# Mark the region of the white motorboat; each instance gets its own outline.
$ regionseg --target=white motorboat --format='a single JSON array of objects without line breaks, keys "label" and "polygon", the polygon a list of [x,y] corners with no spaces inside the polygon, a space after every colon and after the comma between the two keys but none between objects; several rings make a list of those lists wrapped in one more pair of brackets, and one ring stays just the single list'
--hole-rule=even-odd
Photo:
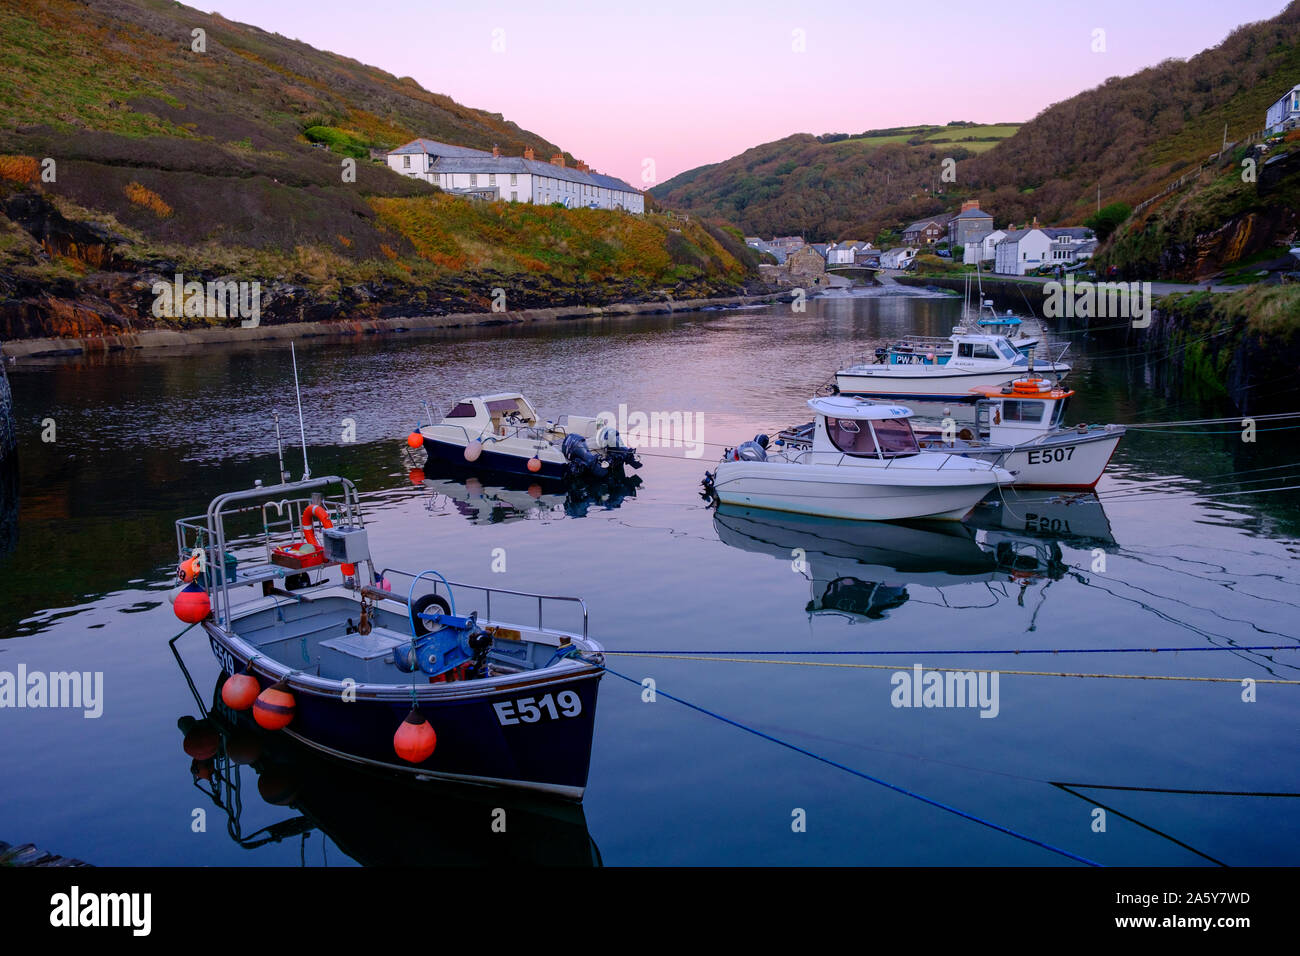
[{"label": "white motorboat", "polygon": [[[975,403],[970,390],[980,387],[996,387],[1025,376],[1031,369],[1029,356],[1023,354],[1002,335],[966,332],[959,329],[945,341],[952,343],[948,351],[942,351],[939,343],[946,340],[934,339],[932,351],[902,351],[886,349],[875,364],[858,364],[836,372],[836,393],[851,396],[950,403]],[[1063,379],[1071,367],[1059,362],[1035,363],[1033,370],[1056,381]]]},{"label": "white motorboat", "polygon": [[[951,419],[946,425],[918,422],[913,427],[922,451],[955,453],[987,461],[1013,472],[1015,487],[1092,489],[1098,482],[1126,431],[1124,426],[1116,424],[1064,426],[1062,422],[1067,402],[1074,393],[1042,379],[1020,379],[1007,386],[974,388],[975,404],[972,424],[962,425]],[[787,449],[802,451],[813,447],[814,425],[810,423],[783,431],[777,438]]]},{"label": "white motorboat", "polygon": [[456,403],[441,421],[417,427],[406,440],[411,448],[425,447],[428,459],[488,471],[546,479],[583,478],[599,479],[624,473],[626,466],[641,467],[633,449],[625,446],[615,425],[601,418],[569,415],[557,421],[541,422],[535,409],[521,393],[510,392],[464,398]]},{"label": "white motorboat", "polygon": [[922,451],[910,425],[911,409],[897,405],[881,404],[845,396],[814,398],[807,403],[816,415],[810,444],[805,448],[785,448],[768,455],[766,435],[729,450],[714,472],[705,474],[705,489],[723,503],[796,513],[863,520],[893,520],[923,518],[959,520],[992,488],[1013,482],[1013,474],[988,462],[958,455]]}]

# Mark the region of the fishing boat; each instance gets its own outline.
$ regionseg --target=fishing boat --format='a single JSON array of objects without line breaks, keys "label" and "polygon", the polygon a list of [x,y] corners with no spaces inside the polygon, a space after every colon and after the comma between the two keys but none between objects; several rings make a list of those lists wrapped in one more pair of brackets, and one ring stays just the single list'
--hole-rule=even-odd
[{"label": "fishing boat", "polygon": [[602,418],[569,415],[557,421],[541,422],[534,406],[519,392],[506,392],[460,399],[441,420],[414,428],[407,439],[409,448],[425,448],[429,460],[472,465],[478,470],[548,479],[582,478],[595,479],[626,474],[626,467],[640,468],[634,449],[625,446],[616,427]]},{"label": "fishing boat", "polygon": [[714,471],[704,476],[705,491],[722,503],[766,508],[777,511],[874,521],[927,518],[959,520],[991,489],[1014,480],[1010,472],[978,459],[921,450],[910,425],[911,410],[903,406],[875,403],[843,395],[810,399],[808,403],[815,415],[808,447],[770,446],[765,434],[726,452]]},{"label": "fishing boat", "polygon": [[[881,399],[936,402],[946,404],[974,404],[976,399],[971,390],[980,387],[997,387],[1024,376],[1030,367],[1031,357],[1021,353],[1002,335],[968,332],[959,329],[946,339],[914,340],[916,347],[903,350],[884,349],[874,364],[857,364],[836,372],[835,389],[837,394]],[[1040,375],[1060,382],[1071,368],[1061,362],[1038,363],[1036,368]]]},{"label": "fishing boat", "polygon": [[953,452],[989,461],[1014,472],[1016,487],[1091,489],[1098,483],[1126,430],[1122,424],[1082,424],[1067,427],[1062,424],[1066,406],[1074,392],[1038,378],[1026,378],[998,388],[984,387],[972,390],[977,397],[976,426],[945,434],[942,428],[918,428],[919,445],[924,450]]},{"label": "fishing boat", "polygon": [[[302,480],[230,491],[213,498],[204,514],[176,521],[179,575],[187,585],[172,600],[178,618],[201,627],[225,675],[221,699],[235,711],[249,710],[262,728],[280,732],[328,756],[413,778],[511,787],[580,800],[586,787],[603,648],[588,636],[587,608],[580,598],[543,595],[451,582],[435,570],[407,571],[376,567],[356,486],[345,477],[311,477],[307,468]],[[549,626],[562,613],[569,627]],[[520,619],[499,616],[512,606]]]}]

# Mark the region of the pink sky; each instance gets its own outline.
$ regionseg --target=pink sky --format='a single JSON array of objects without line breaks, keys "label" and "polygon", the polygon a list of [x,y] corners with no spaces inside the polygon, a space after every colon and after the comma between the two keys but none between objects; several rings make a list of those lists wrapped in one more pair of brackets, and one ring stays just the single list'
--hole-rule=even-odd
[{"label": "pink sky", "polygon": [[[563,0],[475,3],[314,0],[216,0],[216,13],[366,62],[476,108],[499,113],[599,168],[645,188],[645,160],[654,160],[655,182],[797,132],[859,132],[872,128],[963,120],[992,122],[1028,120],[1044,108],[1117,75],[1127,75],[1169,57],[1189,57],[1219,42],[1238,25],[1276,16],[1286,5],[1281,0],[1090,0],[1088,4],[1014,0],[951,3],[848,0],[807,4],[761,0],[655,0],[605,5]],[[1095,29],[1105,30],[1105,52],[1092,52]],[[796,30],[803,31],[804,52],[796,52]]]}]

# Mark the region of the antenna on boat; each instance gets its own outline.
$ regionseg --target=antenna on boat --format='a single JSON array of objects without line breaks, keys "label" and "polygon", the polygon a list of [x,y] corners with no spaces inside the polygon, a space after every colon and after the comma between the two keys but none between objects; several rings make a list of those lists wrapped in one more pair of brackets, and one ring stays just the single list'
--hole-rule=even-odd
[{"label": "antenna on boat", "polygon": [[296,361],[296,351],[295,344],[291,339],[291,352],[295,383],[295,391],[297,399],[298,414],[300,426],[300,434],[303,452],[304,466],[303,480],[310,479],[311,475],[307,455],[307,448],[305,438],[305,428],[303,420],[300,391]]},{"label": "antenna on boat", "polygon": [[277,441],[277,451],[279,462],[279,481],[282,485],[287,482],[289,477],[284,465],[282,441],[279,419],[278,410],[274,410],[273,412]]}]

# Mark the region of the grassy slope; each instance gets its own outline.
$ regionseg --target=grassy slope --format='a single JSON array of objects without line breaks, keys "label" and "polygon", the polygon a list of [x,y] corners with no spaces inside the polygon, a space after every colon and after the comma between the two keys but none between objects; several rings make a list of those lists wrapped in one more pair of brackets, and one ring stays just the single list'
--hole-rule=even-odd
[{"label": "grassy slope", "polygon": [[[421,136],[518,155],[527,146],[548,157],[559,148],[497,115],[475,110],[370,66],[252,27],[162,0],[47,0],[35,5],[0,2],[0,132],[9,161],[0,156],[0,199],[21,189],[41,190],[69,218],[98,223],[126,237],[133,261],[165,260],[184,269],[295,280],[327,293],[341,285],[378,277],[403,281],[510,259],[515,247],[540,247],[539,231],[575,237],[593,222],[586,215],[525,207],[506,211],[466,210],[459,218],[496,217],[497,226],[477,237],[478,255],[440,259],[407,238],[397,207],[436,201],[443,210],[471,204],[361,158],[356,160],[356,183],[342,182],[343,157],[368,157],[369,147],[389,148]],[[689,250],[670,256],[678,235],[661,223],[638,232],[640,243],[657,248],[667,267],[625,260],[628,272],[648,282],[668,281],[686,262],[722,278],[745,272],[746,257],[721,248],[694,258]],[[94,264],[44,256],[22,231],[0,216],[0,273],[49,280],[90,271]],[[583,259],[565,259],[561,241],[536,262],[556,276],[584,276]],[[34,182],[27,159],[56,159],[57,182]],[[206,30],[207,52],[191,51],[191,29]],[[598,237],[581,236],[594,263]],[[330,150],[312,148],[312,141],[328,143]]]},{"label": "grassy slope", "polygon": [[[848,161],[832,145],[813,150],[811,137],[798,136],[755,148],[733,159],[684,174],[653,190],[668,205],[732,215],[748,233],[805,233],[810,239],[842,234],[874,235],[879,230],[954,206],[958,197],[978,196],[1000,226],[1037,216],[1042,222],[1079,223],[1095,210],[1099,184],[1104,202],[1125,201],[1135,205],[1220,148],[1226,123],[1230,141],[1261,129],[1268,105],[1300,78],[1300,0],[1271,20],[1242,26],[1217,46],[1186,61],[1170,60],[1125,78],[1115,78],[1047,109],[996,144],[963,143],[949,139],[963,130],[933,135],[909,157],[894,152],[915,128],[883,131],[880,136],[850,140],[859,150],[858,162]],[[964,149],[957,166],[957,187],[938,199],[923,192],[934,184],[938,163],[949,145]],[[819,187],[834,195],[835,201],[824,208],[805,193]],[[774,167],[794,160],[796,168],[776,177]],[[857,183],[822,182],[818,172]],[[891,174],[888,189],[882,182],[885,167]]]},{"label": "grassy slope", "polygon": [[664,203],[737,222],[746,233],[763,235],[798,233],[812,240],[836,239],[851,235],[874,239],[886,221],[867,212],[884,199],[920,216],[941,210],[945,203],[931,197],[926,189],[934,186],[940,161],[945,157],[964,158],[991,148],[1018,129],[1013,123],[989,126],[921,126],[872,131],[856,136],[799,134],[753,148],[730,160],[687,171],[654,188],[651,193]]}]

